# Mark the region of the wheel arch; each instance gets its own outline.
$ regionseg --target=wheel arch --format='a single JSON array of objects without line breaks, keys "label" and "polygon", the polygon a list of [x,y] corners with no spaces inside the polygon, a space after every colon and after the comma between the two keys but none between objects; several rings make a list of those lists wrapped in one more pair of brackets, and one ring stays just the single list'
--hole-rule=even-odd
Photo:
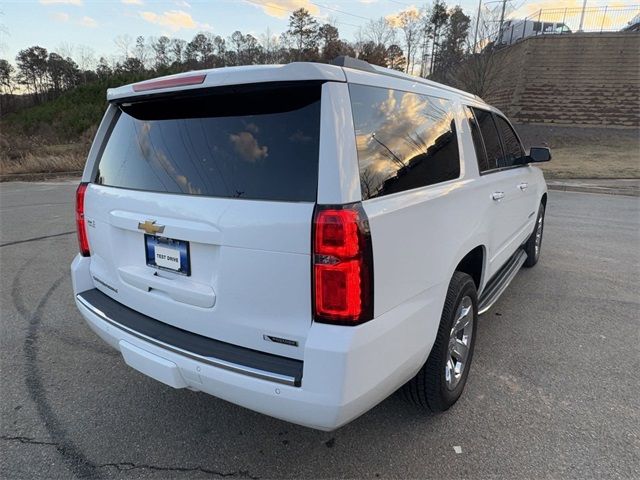
[{"label": "wheel arch", "polygon": [[483,245],[478,245],[469,251],[458,263],[455,269],[457,271],[465,273],[471,276],[476,286],[476,290],[479,292],[482,284],[483,284],[486,260],[486,247]]}]

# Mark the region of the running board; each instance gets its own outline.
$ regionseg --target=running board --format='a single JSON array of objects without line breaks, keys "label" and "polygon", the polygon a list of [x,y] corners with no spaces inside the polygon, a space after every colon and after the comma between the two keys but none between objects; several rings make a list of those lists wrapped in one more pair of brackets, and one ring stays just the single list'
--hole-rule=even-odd
[{"label": "running board", "polygon": [[526,260],[528,255],[521,249],[514,254],[494,277],[490,281],[484,289],[479,300],[479,310],[478,314],[482,314],[488,311],[500,297],[514,278]]}]

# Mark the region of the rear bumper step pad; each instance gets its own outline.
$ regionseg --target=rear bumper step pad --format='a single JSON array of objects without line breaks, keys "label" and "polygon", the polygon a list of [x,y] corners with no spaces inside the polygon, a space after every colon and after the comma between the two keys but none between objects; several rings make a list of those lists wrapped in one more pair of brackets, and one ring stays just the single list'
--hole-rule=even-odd
[{"label": "rear bumper step pad", "polygon": [[205,363],[246,375],[289,385],[300,386],[303,372],[303,361],[262,352],[234,345],[180,329],[154,319],[131,309],[123,305],[96,289],[91,289],[77,295],[78,301],[101,319],[126,332],[160,347]]}]

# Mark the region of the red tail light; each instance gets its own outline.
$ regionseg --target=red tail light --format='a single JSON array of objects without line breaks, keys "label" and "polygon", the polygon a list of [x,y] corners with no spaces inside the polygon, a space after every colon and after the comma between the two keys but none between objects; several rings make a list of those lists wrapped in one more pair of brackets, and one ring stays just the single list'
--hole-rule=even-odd
[{"label": "red tail light", "polygon": [[85,257],[90,256],[90,252],[84,213],[84,198],[88,183],[80,183],[76,192],[76,224],[79,246],[80,254]]},{"label": "red tail light", "polygon": [[314,250],[313,281],[314,285],[314,319],[320,322],[347,325],[356,325],[373,319],[373,267],[370,231],[366,215],[360,203],[342,206],[318,206],[315,213],[313,246]]}]

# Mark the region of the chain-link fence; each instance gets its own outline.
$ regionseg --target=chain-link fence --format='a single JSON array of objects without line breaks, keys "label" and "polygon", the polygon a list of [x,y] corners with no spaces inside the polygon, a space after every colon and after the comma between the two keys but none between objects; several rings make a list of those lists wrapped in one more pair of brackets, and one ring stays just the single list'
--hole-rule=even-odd
[{"label": "chain-link fence", "polygon": [[509,45],[528,37],[540,35],[547,35],[570,34],[578,32],[595,32],[640,31],[640,5],[634,6],[612,6],[577,8],[565,8],[543,9],[523,19],[511,19],[505,21],[497,37],[496,45]]}]

